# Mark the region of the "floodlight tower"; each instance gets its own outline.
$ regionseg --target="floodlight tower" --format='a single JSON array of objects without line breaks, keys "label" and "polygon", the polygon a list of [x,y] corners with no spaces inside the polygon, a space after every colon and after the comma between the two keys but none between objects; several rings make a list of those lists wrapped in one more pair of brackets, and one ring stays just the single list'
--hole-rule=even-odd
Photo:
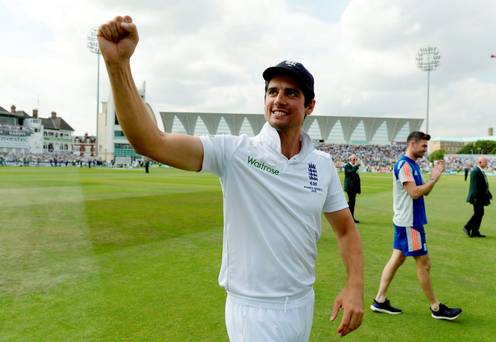
[{"label": "floodlight tower", "polygon": [[99,77],[100,71],[100,51],[97,38],[97,34],[98,28],[94,27],[88,32],[87,41],[87,46],[89,50],[97,56],[97,90],[96,101],[97,105],[96,114],[96,125],[95,138],[96,136],[95,151],[96,157],[98,157],[98,126],[99,104],[99,85],[100,75]]},{"label": "floodlight tower", "polygon": [[427,95],[426,118],[426,134],[429,130],[429,102],[430,80],[430,72],[436,69],[440,65],[440,61],[441,57],[438,48],[429,46],[429,47],[422,48],[418,51],[416,59],[419,69],[427,72]]}]

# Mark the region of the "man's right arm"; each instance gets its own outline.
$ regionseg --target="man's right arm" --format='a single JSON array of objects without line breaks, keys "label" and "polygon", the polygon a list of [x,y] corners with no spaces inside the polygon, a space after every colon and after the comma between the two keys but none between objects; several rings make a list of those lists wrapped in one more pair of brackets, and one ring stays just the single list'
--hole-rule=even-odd
[{"label": "man's right arm", "polygon": [[201,170],[203,159],[203,146],[199,137],[177,134],[168,134],[160,131],[140,96],[133,79],[130,66],[130,59],[139,40],[136,27],[131,18],[127,17],[118,17],[100,27],[98,37],[100,48],[105,61],[112,89],[117,116],[120,124],[127,138],[137,152],[159,162],[181,169],[195,171]]},{"label": "man's right arm", "polygon": [[415,182],[407,181],[403,183],[403,187],[408,194],[409,194],[411,198],[416,199],[429,194],[434,187],[434,186],[443,173],[444,169],[444,161],[438,160],[435,166],[432,168],[431,177],[428,182],[421,185],[416,185]]},{"label": "man's right arm", "polygon": [[433,188],[437,180],[431,178],[429,181],[419,186],[416,186],[414,182],[404,182],[403,186],[405,190],[410,196],[411,198],[416,199],[428,194]]},{"label": "man's right arm", "polygon": [[444,163],[440,162],[432,169],[431,177],[429,181],[421,185],[417,186],[415,182],[409,181],[402,183],[405,190],[410,196],[411,198],[416,199],[429,194],[437,181],[441,176],[444,169]]}]

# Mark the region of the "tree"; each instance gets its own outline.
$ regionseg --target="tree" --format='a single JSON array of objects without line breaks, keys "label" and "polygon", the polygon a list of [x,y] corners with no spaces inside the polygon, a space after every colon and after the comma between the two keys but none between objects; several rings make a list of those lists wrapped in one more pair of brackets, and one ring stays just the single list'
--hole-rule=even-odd
[{"label": "tree", "polygon": [[446,151],[442,149],[440,149],[431,153],[428,157],[429,161],[433,162],[437,160],[443,160],[446,153]]},{"label": "tree", "polygon": [[460,150],[459,149],[458,154],[496,154],[496,141],[488,140],[478,140],[478,141],[470,143],[466,145]]}]

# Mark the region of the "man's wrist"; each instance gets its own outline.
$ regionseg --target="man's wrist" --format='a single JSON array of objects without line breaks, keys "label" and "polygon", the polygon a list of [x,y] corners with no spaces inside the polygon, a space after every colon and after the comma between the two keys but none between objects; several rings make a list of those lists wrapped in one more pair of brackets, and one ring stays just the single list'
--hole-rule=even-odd
[{"label": "man's wrist", "polygon": [[126,71],[129,69],[130,65],[130,60],[128,59],[123,59],[125,60],[111,61],[105,61],[106,66],[109,72],[119,72]]},{"label": "man's wrist", "polygon": [[348,278],[345,284],[345,287],[349,288],[358,289],[363,289],[364,286],[363,281],[363,276],[361,273],[355,275],[351,274]]}]

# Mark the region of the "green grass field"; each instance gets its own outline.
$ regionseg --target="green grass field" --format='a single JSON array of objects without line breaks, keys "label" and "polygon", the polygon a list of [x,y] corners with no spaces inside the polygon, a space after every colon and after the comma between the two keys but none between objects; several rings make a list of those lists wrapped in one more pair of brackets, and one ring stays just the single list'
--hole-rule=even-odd
[{"label": "green grass field", "polygon": [[[8,168],[0,168],[0,341],[64,341],[93,340],[120,341],[227,341],[224,323],[225,291],[217,286],[217,277],[220,266],[222,231],[222,196],[218,179],[210,175],[189,173],[168,169],[154,169],[147,175],[141,170],[120,170],[65,168]],[[485,239],[468,239],[462,232],[462,226],[471,214],[471,207],[465,203],[467,185],[462,176],[444,176],[426,200],[429,222],[426,228],[430,254],[433,262],[432,273],[435,291],[440,299],[450,305],[461,306],[465,313],[455,322],[436,321],[430,317],[427,303],[417,282],[413,260],[408,260],[398,273],[389,291],[392,302],[403,309],[404,315],[392,316],[372,313],[368,308],[376,291],[381,271],[391,252],[392,238],[390,175],[362,174],[363,194],[358,197],[356,215],[362,221],[359,225],[364,247],[365,263],[365,314],[363,327],[345,338],[350,341],[493,341],[496,335],[496,205],[487,207],[481,231],[489,236]],[[315,315],[311,341],[339,340],[336,334],[337,323],[329,322],[330,305],[344,282],[344,271],[331,229],[324,223],[318,256]],[[495,193],[496,179],[490,178],[490,186]]]}]

